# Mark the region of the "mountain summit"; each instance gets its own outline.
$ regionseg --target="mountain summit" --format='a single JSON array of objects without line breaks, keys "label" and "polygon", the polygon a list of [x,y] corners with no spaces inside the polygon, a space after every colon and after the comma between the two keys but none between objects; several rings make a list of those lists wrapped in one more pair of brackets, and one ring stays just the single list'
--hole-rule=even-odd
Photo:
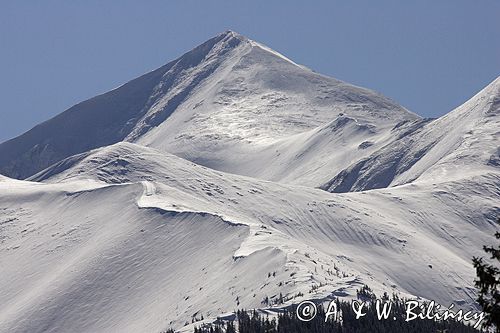
[{"label": "mountain summit", "polygon": [[137,142],[168,151],[213,167],[224,164],[226,169],[236,169],[221,156],[222,150],[231,150],[236,154],[246,154],[249,150],[262,148],[257,146],[309,130],[333,120],[340,115],[349,116],[371,125],[419,118],[392,101],[367,89],[359,88],[313,72],[265,46],[231,31],[227,31],[202,44],[173,61],[111,91],[80,103],[18,137],[0,144],[0,172],[11,177],[24,179],[66,157],[92,149],[122,141]]}]

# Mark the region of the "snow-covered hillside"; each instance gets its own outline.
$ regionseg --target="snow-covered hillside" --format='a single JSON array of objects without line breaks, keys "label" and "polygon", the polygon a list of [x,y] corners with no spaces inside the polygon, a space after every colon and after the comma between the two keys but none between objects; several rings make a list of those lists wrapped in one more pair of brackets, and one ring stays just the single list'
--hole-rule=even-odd
[{"label": "snow-covered hillside", "polygon": [[414,185],[357,193],[333,194],[317,189],[282,184],[218,172],[159,151],[128,143],[120,143],[63,161],[32,178],[43,183],[7,180],[0,182],[0,207],[3,237],[0,249],[3,272],[0,287],[1,302],[5,305],[0,311],[0,331],[18,332],[37,331],[40,326],[47,332],[74,331],[98,332],[115,331],[158,331],[170,325],[180,327],[194,318],[208,318],[240,308],[258,308],[272,305],[262,303],[266,297],[275,303],[281,294],[291,302],[318,297],[355,296],[355,289],[367,282],[379,293],[396,291],[434,299],[443,303],[473,304],[474,294],[471,255],[481,253],[478,244],[492,242],[494,206],[500,199],[498,192],[499,173],[473,177],[464,182],[446,182],[430,187]]},{"label": "snow-covered hillside", "polygon": [[224,32],[168,64],[110,92],[81,103],[19,137],[0,144],[0,200],[0,332],[159,332],[169,327],[180,328],[202,317],[209,320],[239,308],[273,309],[308,299],[356,296],[356,289],[367,283],[379,296],[385,291],[435,300],[446,306],[473,307],[475,296],[472,256],[482,254],[482,245],[494,243],[495,221],[500,212],[500,77],[463,105],[439,119],[423,119],[374,92],[317,74],[263,45],[232,32]]}]

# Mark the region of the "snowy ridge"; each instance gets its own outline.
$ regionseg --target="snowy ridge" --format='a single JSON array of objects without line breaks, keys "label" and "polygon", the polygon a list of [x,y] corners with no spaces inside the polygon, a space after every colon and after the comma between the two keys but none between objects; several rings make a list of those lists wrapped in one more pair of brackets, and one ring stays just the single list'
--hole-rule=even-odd
[{"label": "snowy ridge", "polygon": [[[461,106],[443,117],[429,122],[420,122],[402,135],[395,135],[396,139],[373,153],[348,167],[331,180],[321,187],[333,192],[344,192],[386,187],[417,181],[438,182],[444,179],[449,180],[469,177],[472,174],[480,175],[486,172],[498,171],[499,162],[500,116],[500,78],[497,79]],[[397,127],[397,132],[402,132],[403,125]]]},{"label": "snowy ridge", "polygon": [[17,138],[0,144],[0,193],[0,332],[158,332],[170,327],[180,329],[203,316],[208,321],[239,308],[276,309],[306,299],[354,298],[360,285],[367,284],[378,294],[395,292],[468,308],[475,307],[474,272],[470,258],[482,254],[482,245],[494,243],[495,220],[500,213],[500,77],[456,110],[438,119],[423,119],[379,94],[313,72],[265,46],[228,30],[175,60],[112,91],[79,104]]},{"label": "snowy ridge", "polygon": [[[455,302],[463,306],[472,305],[474,297],[473,278],[470,256],[481,252],[476,245],[491,242],[494,228],[495,204],[500,198],[497,192],[500,174],[492,173],[459,182],[445,182],[429,188],[417,184],[359,193],[331,194],[320,190],[265,181],[218,172],[156,150],[128,143],[121,143],[92,152],[75,164],[63,163],[54,166],[58,173],[47,170],[33,178],[44,183],[21,182],[23,186],[9,191],[0,201],[0,208],[17,223],[7,223],[6,239],[0,249],[4,263],[14,260],[27,264],[11,265],[0,288],[3,304],[12,304],[0,313],[0,320],[9,331],[24,331],[43,325],[54,331],[76,329],[78,324],[85,331],[129,330],[143,328],[159,331],[169,325],[180,327],[197,315],[209,318],[238,308],[257,308],[269,306],[261,303],[266,296],[275,301],[280,292],[291,303],[302,299],[338,296],[353,297],[357,288],[364,283],[370,284],[378,293],[395,291],[434,299],[444,304]],[[90,299],[79,294],[90,292],[96,300],[109,296],[114,302],[93,306],[91,311],[81,311]],[[17,285],[30,285],[32,277],[45,281],[39,289],[30,289],[16,296]],[[50,313],[32,310],[45,307],[54,313],[65,313],[60,320],[45,322]],[[95,189],[73,192],[64,189],[82,183],[95,185]],[[82,261],[90,260],[88,269],[82,269],[81,263],[73,258],[78,252]],[[33,260],[47,264],[33,275]],[[58,271],[47,263],[64,262],[64,271]],[[189,276],[189,283],[176,281],[174,276]],[[18,306],[29,299],[30,304],[23,313]],[[71,310],[61,310],[71,298]],[[128,296],[116,299],[111,292]],[[481,193],[474,191],[481,184]],[[320,287],[310,294],[314,285]],[[67,282],[58,281],[63,275]],[[214,244],[225,245],[213,249]],[[20,277],[19,268],[25,271]]]}]

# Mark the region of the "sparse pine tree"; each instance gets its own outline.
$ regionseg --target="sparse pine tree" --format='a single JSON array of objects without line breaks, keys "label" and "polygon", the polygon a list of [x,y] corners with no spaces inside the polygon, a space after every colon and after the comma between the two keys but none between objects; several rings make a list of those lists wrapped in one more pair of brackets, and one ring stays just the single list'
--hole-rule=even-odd
[{"label": "sparse pine tree", "polygon": [[[483,258],[473,257],[473,264],[476,270],[477,278],[475,282],[476,286],[479,290],[478,302],[487,316],[485,326],[491,327],[492,326],[496,327],[496,332],[500,332],[500,292],[499,288],[500,282],[500,243],[497,247],[491,246],[484,246],[483,248],[486,253],[490,255],[491,263],[485,262]],[[495,236],[497,240],[500,240],[500,232],[496,232]],[[496,223],[500,224],[500,217]]]}]

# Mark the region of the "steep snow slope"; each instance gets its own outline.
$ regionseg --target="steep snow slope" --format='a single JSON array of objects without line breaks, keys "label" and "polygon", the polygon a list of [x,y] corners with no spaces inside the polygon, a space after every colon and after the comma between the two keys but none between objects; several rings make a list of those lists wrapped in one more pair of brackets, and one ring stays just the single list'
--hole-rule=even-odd
[{"label": "steep snow slope", "polygon": [[[405,123],[399,124],[393,131],[396,139],[376,150],[370,155],[349,166],[321,187],[334,192],[344,192],[386,187],[417,181],[436,182],[457,180],[475,175],[481,175],[498,169],[500,165],[500,77],[499,77],[464,104],[448,114],[436,120],[415,122],[409,126]],[[409,131],[403,127],[410,127]]]},{"label": "steep snow slope", "polygon": [[[0,173],[17,178],[25,178],[66,157],[95,148],[122,141],[138,126],[143,130],[156,125],[167,118],[175,108],[189,93],[190,89],[205,78],[224,58],[224,54],[237,45],[239,40],[229,38],[227,34],[222,34],[211,39],[175,60],[155,70],[125,84],[111,91],[80,103],[51,119],[35,127],[21,136],[0,144]],[[217,47],[219,59],[209,64],[207,73],[194,73],[189,79],[190,87],[182,86],[178,81],[192,68],[204,63],[206,55]],[[159,99],[164,97],[169,93],[170,101],[168,106],[153,116],[147,112]]]},{"label": "steep snow slope", "polygon": [[455,182],[443,182],[434,186],[410,185],[358,193],[332,194],[321,190],[282,184],[222,173],[156,150],[127,143],[121,143],[69,158],[32,178],[44,183],[0,181],[0,215],[3,240],[0,244],[0,264],[6,269],[0,282],[0,331],[82,331],[91,332],[120,331],[157,331],[171,325],[180,327],[193,318],[209,318],[238,308],[268,307],[261,302],[267,297],[275,304],[281,292],[289,304],[303,299],[338,296],[352,297],[361,284],[368,283],[379,293],[397,291],[437,300],[445,304],[453,302],[466,306],[473,304],[473,272],[470,262],[472,255],[481,253],[481,244],[492,243],[493,219],[499,211],[498,171]]},{"label": "steep snow slope", "polygon": [[[228,31],[208,41],[174,61],[110,92],[81,103],[15,139],[0,144],[0,173],[16,178],[25,178],[66,157],[99,147],[125,140],[157,148],[217,169],[257,176],[266,172],[262,165],[253,164],[245,169],[241,167],[241,157],[260,156],[263,149],[269,155],[270,145],[278,140],[323,126],[342,115],[353,118],[361,124],[372,127],[377,132],[402,120],[413,120],[419,118],[386,98],[369,90],[360,88],[317,74],[262,45],[233,32]],[[282,177],[281,173],[272,179]]]},{"label": "steep snow slope", "polygon": [[426,128],[421,136],[421,140],[434,136],[440,132],[446,134],[438,138],[439,142],[434,145],[412,168],[395,179],[394,184],[411,181],[415,179],[435,182],[443,179],[452,180],[458,180],[468,176],[465,172],[470,172],[474,175],[481,175],[493,170],[499,171],[500,163],[500,76],[475,96],[455,110],[435,121],[432,127]]},{"label": "steep snow slope", "polygon": [[[412,121],[420,118],[376,93],[312,72],[254,41],[238,36],[243,41],[206,82],[193,91],[189,99],[182,103],[166,121],[139,138],[133,136],[128,139],[142,145],[153,147],[218,170],[276,181],[287,181],[310,186],[318,186],[332,177],[332,172],[338,171],[371,151],[360,149],[350,141],[348,129],[343,133],[342,124],[347,118],[364,130],[363,142],[386,138],[387,131],[402,120]],[[312,167],[319,170],[307,176],[301,172]],[[307,160],[318,160],[314,166]]]}]

